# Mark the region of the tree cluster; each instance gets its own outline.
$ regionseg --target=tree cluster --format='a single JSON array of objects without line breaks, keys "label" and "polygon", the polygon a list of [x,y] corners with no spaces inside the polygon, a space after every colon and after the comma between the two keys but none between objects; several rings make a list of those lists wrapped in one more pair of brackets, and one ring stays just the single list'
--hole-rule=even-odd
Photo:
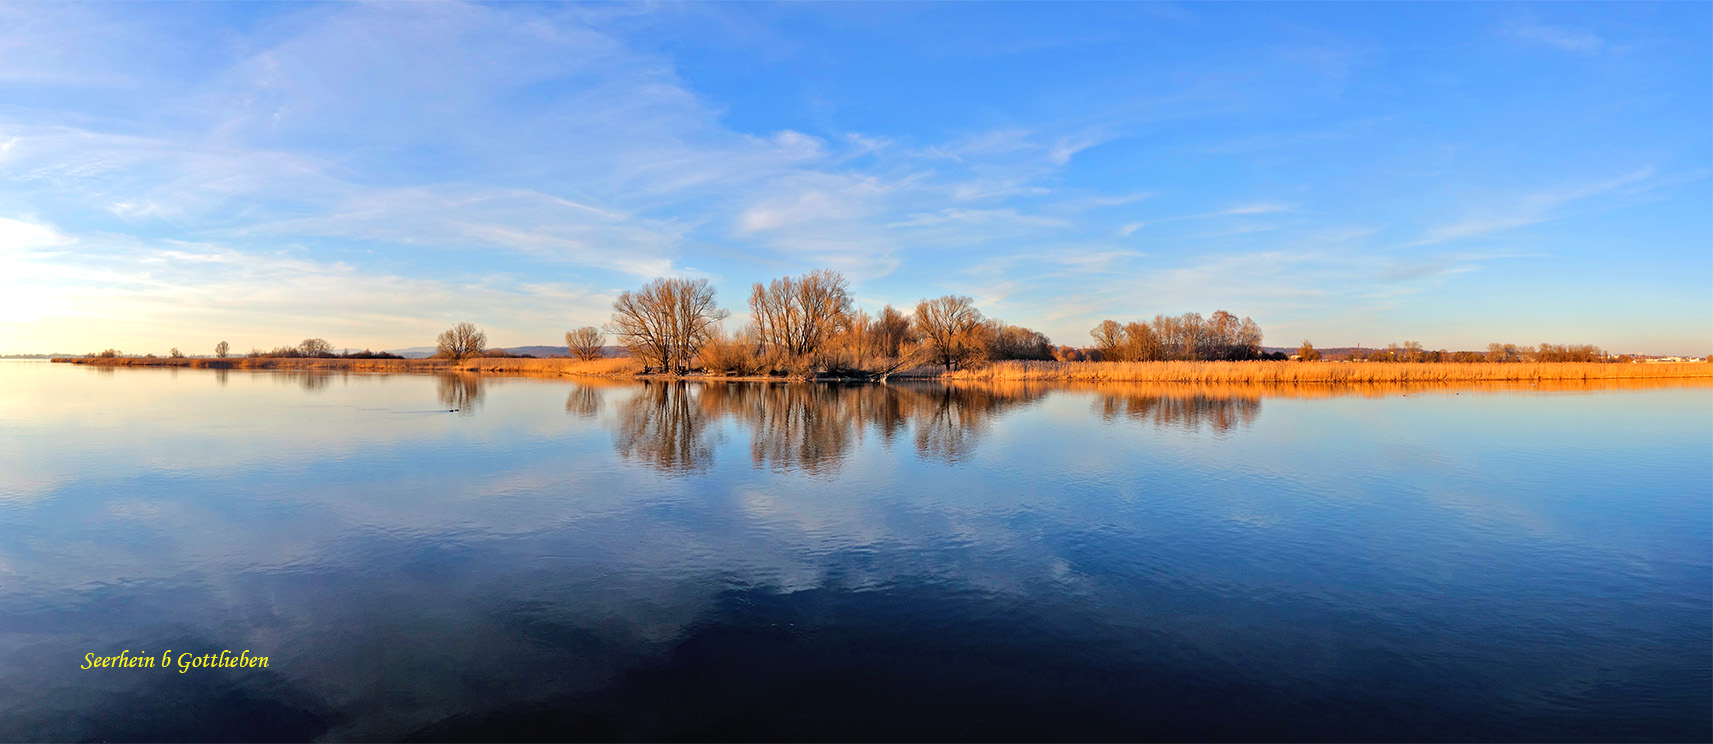
[{"label": "tree cluster", "polygon": [[748,298],[751,323],[735,333],[726,334],[718,323],[728,315],[714,303],[714,291],[705,280],[661,279],[618,297],[607,330],[632,354],[643,361],[646,371],[680,374],[698,369],[715,374],[809,375],[818,373],[883,378],[901,369],[930,363],[950,370],[996,359],[1051,359],[1055,351],[1044,334],[983,316],[969,297],[951,296],[921,300],[910,314],[887,305],[874,317],[856,307],[846,277],[828,269],[753,284]]},{"label": "tree cluster", "polygon": [[[338,358],[361,359],[402,359],[402,356],[385,352],[377,352],[366,349],[359,351],[334,352],[331,344],[323,338],[309,338],[294,346],[280,346],[268,351],[253,348],[246,356],[250,358]],[[224,358],[229,355],[230,345],[223,341],[216,345],[216,358]]]},{"label": "tree cluster", "polygon": [[[268,351],[253,349],[247,356],[254,358],[335,358],[340,355],[333,353],[331,344],[323,338],[309,338],[294,346],[280,346]],[[221,350],[221,345],[216,345],[217,356]]]},{"label": "tree cluster", "polygon": [[1249,360],[1266,358],[1261,346],[1262,333],[1258,325],[1249,317],[1239,318],[1221,309],[1205,320],[1199,313],[1189,313],[1179,316],[1157,315],[1152,321],[1121,323],[1107,319],[1090,331],[1095,343],[1095,348],[1106,361],[1140,362],[1145,361],[1178,361]]}]

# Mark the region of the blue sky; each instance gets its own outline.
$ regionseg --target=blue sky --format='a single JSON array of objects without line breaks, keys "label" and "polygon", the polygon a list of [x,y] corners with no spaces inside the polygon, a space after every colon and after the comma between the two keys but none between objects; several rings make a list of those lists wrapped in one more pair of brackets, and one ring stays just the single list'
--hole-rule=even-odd
[{"label": "blue sky", "polygon": [[1437,4],[495,4],[26,3],[0,6],[0,352],[186,349],[271,347],[318,335],[343,348],[424,346],[452,321],[474,320],[500,345],[557,343],[568,328],[606,321],[613,296],[659,275],[708,277],[740,325],[750,283],[827,266],[845,272],[867,309],[950,293],[971,295],[984,312],[1081,346],[1097,321],[1225,309],[1257,319],[1271,345],[1421,342],[1430,348],[1484,348],[1489,341],[1593,343],[1618,351],[1709,354],[1713,338],[1713,5],[1685,3]]}]

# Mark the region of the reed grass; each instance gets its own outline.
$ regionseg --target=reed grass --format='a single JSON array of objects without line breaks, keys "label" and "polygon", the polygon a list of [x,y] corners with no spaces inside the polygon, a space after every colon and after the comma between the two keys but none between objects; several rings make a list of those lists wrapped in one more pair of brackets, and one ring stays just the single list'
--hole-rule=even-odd
[{"label": "reed grass", "polygon": [[1670,363],[1378,363],[1253,361],[1243,362],[1056,362],[1003,361],[978,368],[952,371],[941,376],[952,381],[1043,381],[1300,384],[1415,383],[1655,379],[1702,379],[1713,381],[1713,364],[1702,362]]}]

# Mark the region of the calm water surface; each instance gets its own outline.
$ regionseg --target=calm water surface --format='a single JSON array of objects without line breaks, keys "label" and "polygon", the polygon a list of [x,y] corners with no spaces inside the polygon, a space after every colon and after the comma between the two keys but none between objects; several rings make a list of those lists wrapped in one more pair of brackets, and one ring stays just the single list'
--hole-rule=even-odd
[{"label": "calm water surface", "polygon": [[[1590,390],[1372,391],[1364,395],[1157,387],[682,385],[490,378],[123,369],[0,363],[0,740],[627,739],[1708,740],[1713,715],[1713,387]],[[268,655],[268,669],[81,669],[86,653],[159,656],[168,651]]]}]

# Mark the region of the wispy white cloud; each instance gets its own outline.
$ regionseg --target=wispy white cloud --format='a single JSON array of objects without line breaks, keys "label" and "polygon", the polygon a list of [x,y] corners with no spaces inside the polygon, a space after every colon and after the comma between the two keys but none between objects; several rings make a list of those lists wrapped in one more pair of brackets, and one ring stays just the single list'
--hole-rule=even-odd
[{"label": "wispy white cloud", "polygon": [[909,215],[906,219],[888,224],[887,227],[902,228],[937,226],[950,224],[969,225],[1002,224],[1036,227],[1064,227],[1070,224],[1067,220],[1048,216],[1023,214],[1011,209],[999,209],[991,210],[949,208],[933,213],[918,213]]},{"label": "wispy white cloud", "polygon": [[1057,165],[1063,166],[1069,162],[1073,156],[1082,151],[1101,144],[1102,139],[1090,136],[1061,138],[1049,148],[1048,154],[1050,161]]},{"label": "wispy white cloud", "polygon": [[1092,197],[1086,200],[1087,205],[1091,207],[1104,207],[1119,206],[1132,203],[1153,197],[1157,193],[1148,191],[1141,191],[1128,194],[1113,196]]},{"label": "wispy white cloud", "polygon": [[1655,174],[1655,169],[1649,166],[1612,178],[1529,193],[1501,205],[1489,205],[1478,208],[1463,218],[1430,229],[1423,238],[1410,244],[1414,247],[1478,237],[1493,233],[1541,223],[1562,217],[1562,207],[1593,197],[1622,190],[1649,181]]},{"label": "wispy white cloud", "polygon": [[1240,205],[1214,211],[1165,217],[1129,223],[1121,227],[1118,233],[1122,236],[1129,236],[1148,225],[1153,224],[1236,216],[1248,216],[1274,214],[1293,211],[1296,207],[1288,204],[1273,202],[1262,202]]},{"label": "wispy white cloud", "polygon": [[[0,254],[0,335],[19,347],[76,351],[65,344],[130,345],[126,350],[163,352],[170,346],[193,348],[224,339],[239,347],[287,344],[307,336],[325,336],[337,346],[380,347],[405,339],[430,340],[451,321],[472,320],[486,327],[496,341],[516,344],[540,340],[539,329],[600,322],[610,307],[611,294],[579,286],[496,273],[453,279],[409,277],[338,262],[319,261],[289,255],[241,251],[221,244],[142,240],[112,235],[71,236],[50,225],[31,231],[38,245],[78,245],[78,253],[49,256]],[[80,327],[90,319],[100,319],[106,344]],[[0,220],[0,230],[10,231],[16,220]]]},{"label": "wispy white cloud", "polygon": [[1596,54],[1607,47],[1605,40],[1588,30],[1574,27],[1546,25],[1531,21],[1520,21],[1504,25],[1500,29],[1500,33],[1516,41],[1529,46],[1542,47],[1584,54]]},{"label": "wispy white cloud", "polygon": [[41,248],[65,246],[75,243],[76,239],[60,231],[55,227],[39,222],[21,219],[0,218],[0,253],[21,253]]}]

